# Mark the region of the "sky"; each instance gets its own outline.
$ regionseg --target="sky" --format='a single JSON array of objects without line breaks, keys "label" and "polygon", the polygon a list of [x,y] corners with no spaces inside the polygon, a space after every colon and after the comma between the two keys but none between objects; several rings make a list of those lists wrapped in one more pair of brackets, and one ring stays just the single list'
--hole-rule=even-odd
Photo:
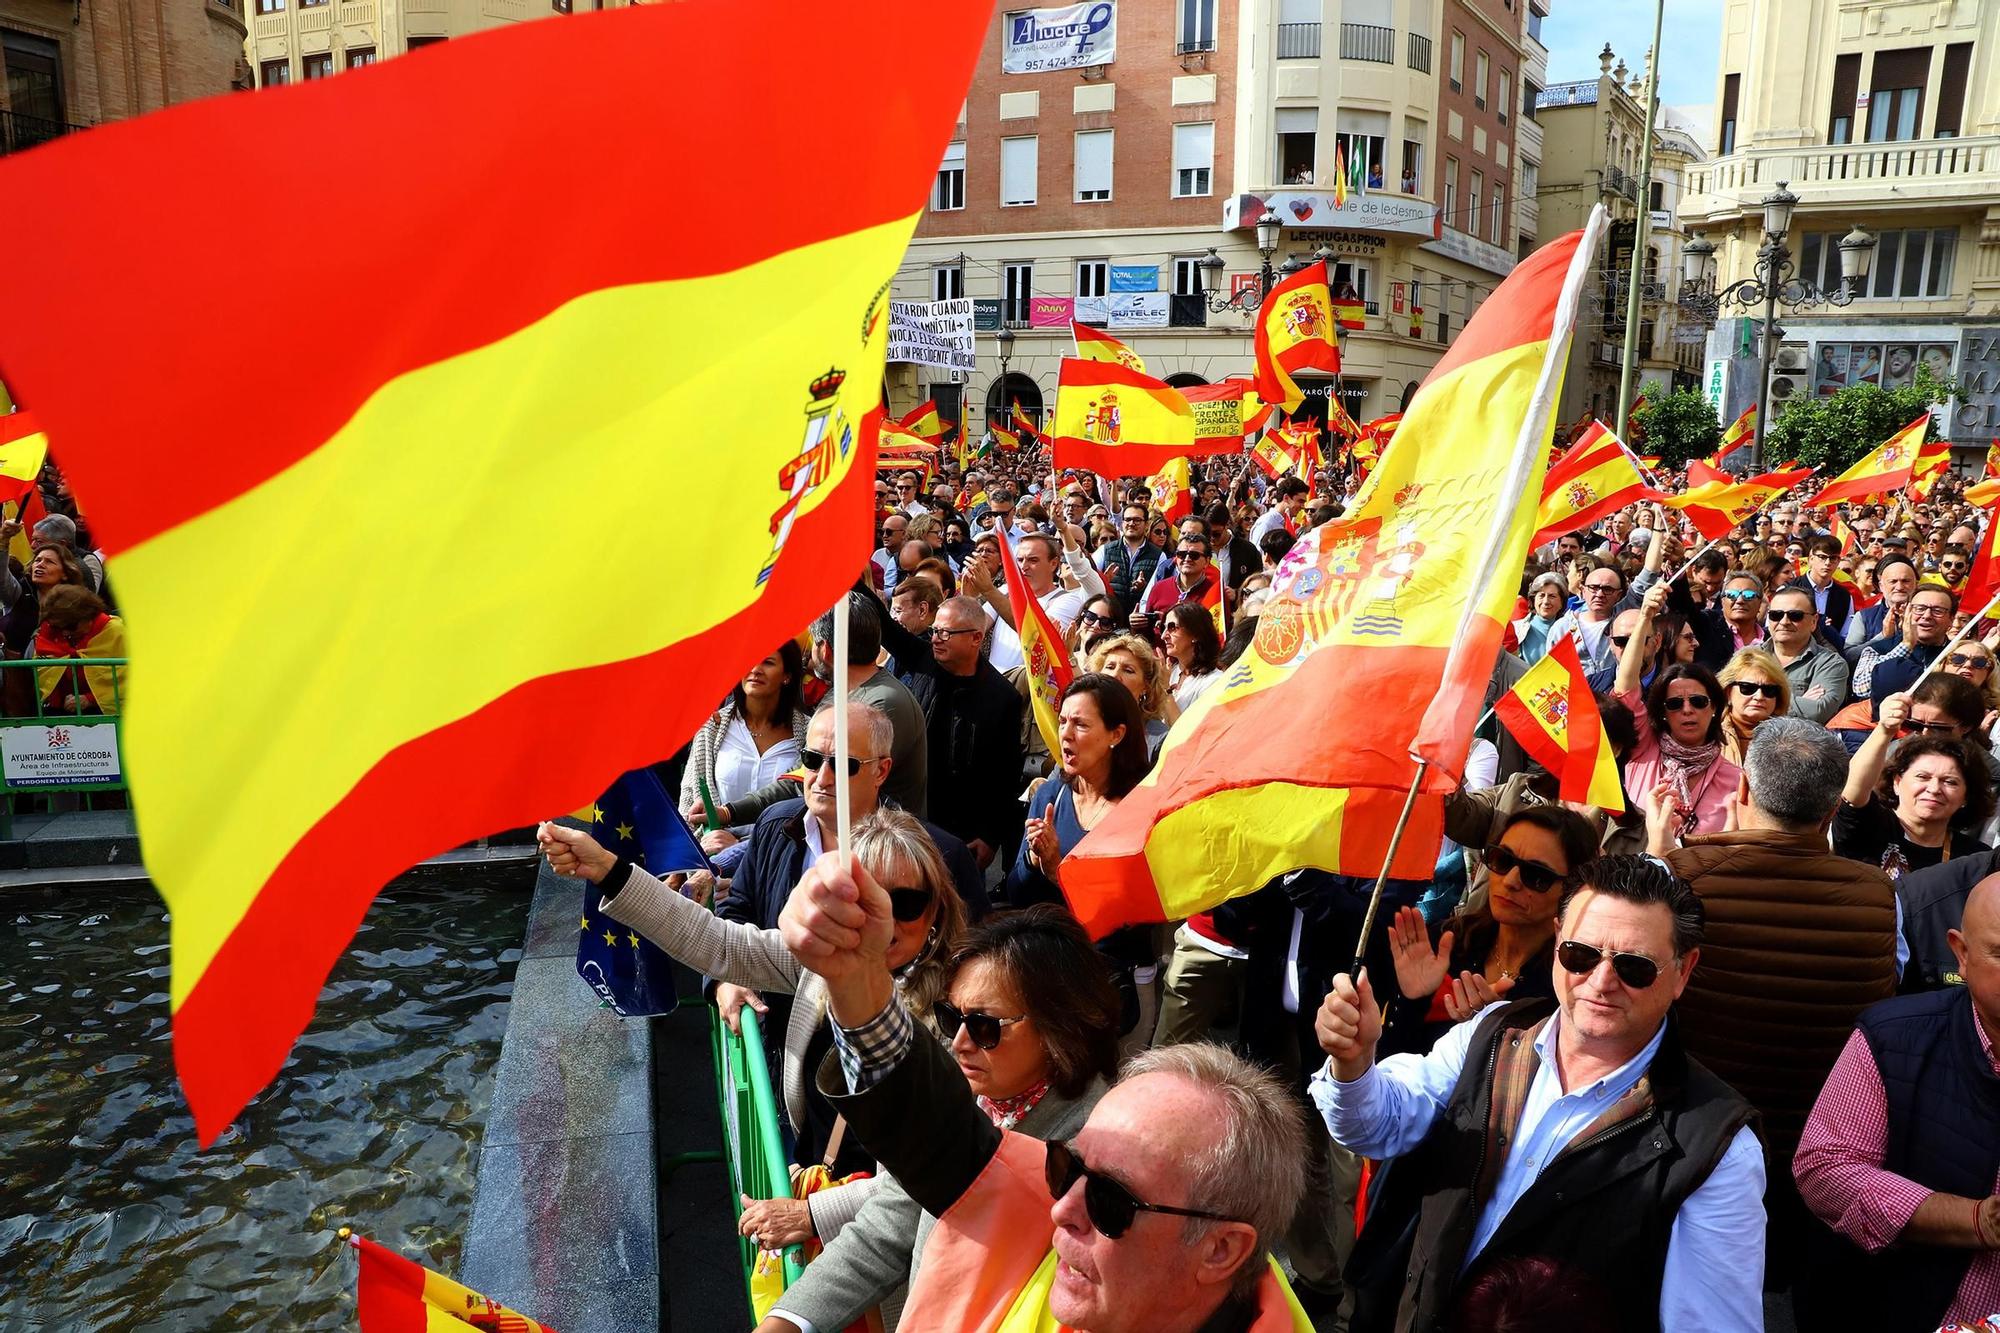
[{"label": "sky", "polygon": [[[1551,0],[1549,17],[1543,23],[1543,37],[1549,51],[1548,78],[1550,85],[1599,77],[1598,55],[1607,41],[1633,71],[1642,71],[1646,49],[1651,44],[1655,7],[1653,0]],[[1662,44],[1668,54],[1660,69],[1662,103],[1673,108],[1701,108],[1702,119],[1715,101],[1723,0],[1665,0],[1665,24]]]}]

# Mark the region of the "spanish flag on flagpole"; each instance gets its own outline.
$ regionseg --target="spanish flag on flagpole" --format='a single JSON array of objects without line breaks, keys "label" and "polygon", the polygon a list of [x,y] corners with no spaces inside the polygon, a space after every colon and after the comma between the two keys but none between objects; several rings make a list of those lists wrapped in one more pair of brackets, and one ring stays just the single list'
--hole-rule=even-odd
[{"label": "spanish flag on flagpole", "polygon": [[1059,387],[1051,431],[1054,438],[1053,465],[1056,469],[1084,468],[1106,476],[1143,476],[1153,473],[1171,457],[1230,451],[1226,440],[1198,441],[1196,417],[1186,398],[1173,388],[1116,362],[1063,358],[1059,372]]},{"label": "spanish flag on flagpole", "polygon": [[1922,446],[1912,467],[1912,476],[1909,485],[1909,493],[1918,503],[1926,502],[1938,479],[1943,476],[1948,468],[1950,459],[1950,444],[1946,441],[1940,440]]},{"label": "spanish flag on flagpole", "polygon": [[1062,695],[1073,678],[1073,669],[1062,634],[1030,589],[1017,564],[1009,542],[1001,540],[999,547],[1008,595],[1019,637],[1033,716],[1051,755],[1060,755],[1058,723]]},{"label": "spanish flag on flagpole", "polygon": [[[841,7],[777,0],[763,15],[788,41],[752,52],[730,0],[682,0],[501,27],[333,79],[184,104],[0,159],[0,197],[35,201],[38,262],[0,266],[0,367],[43,420],[107,550],[136,659],[122,740],[147,870],[171,908],[173,1051],[202,1143],[211,1142],[277,1071],[380,885],[426,855],[581,804],[684,742],[741,672],[835,600],[865,559],[886,344],[886,290],[912,234],[988,24],[981,6],[949,6],[916,25],[890,0]],[[717,228],[709,188],[747,160],[814,203],[752,228]],[[564,580],[519,554],[558,494],[591,529],[593,578]],[[216,236],[292,234],[305,198],[323,235],[369,237],[367,246],[217,247]],[[327,192],[324,159],[300,144],[367,143],[369,171]],[[190,371],[189,348],[245,341],[318,350],[311,357],[219,358]],[[311,299],[242,306],[246,290],[311,292]],[[529,87],[563,88],[563,116],[520,94]],[[659,509],[692,497],[681,522],[661,527]],[[116,374],[98,352],[116,329]],[[660,568],[701,571],[665,586]]]},{"label": "spanish flag on flagpole", "polygon": [[1572,636],[1565,634],[1494,705],[1495,714],[1533,759],[1559,779],[1561,800],[1589,804],[1615,816],[1624,812],[1625,807],[1617,764],[1601,721],[1600,713],[1583,671]]},{"label": "spanish flag on flagpole", "polygon": [[1337,141],[1334,170],[1334,196],[1336,209],[1344,208],[1348,195],[1347,167],[1344,153],[1345,145],[1343,141]]},{"label": "spanish flag on flagpole", "polygon": [[1983,477],[1989,479],[2000,479],[2000,439],[1996,439],[1990,442],[1984,461]]},{"label": "spanish flag on flagpole", "polygon": [[1713,463],[1718,465],[1732,453],[1752,443],[1756,435],[1757,409],[1753,403],[1726,429],[1716,452],[1713,456]]},{"label": "spanish flag on flagpole", "polygon": [[1141,375],[1146,374],[1146,365],[1141,357],[1118,339],[1080,321],[1072,320],[1072,330],[1077,358],[1118,364]]},{"label": "spanish flag on flagpole", "polygon": [[1927,412],[1915,419],[1832,481],[1807,503],[1812,507],[1822,507],[1848,500],[1900,491],[1909,484],[1931,420]]},{"label": "spanish flag on flagpole", "polygon": [[1337,375],[1341,367],[1325,261],[1320,260],[1274,286],[1261,305],[1254,334],[1255,386],[1261,399],[1288,414],[1296,411],[1305,398],[1294,377],[1301,370],[1314,369]]},{"label": "spanish flag on flagpole", "polygon": [[361,1333],[470,1333],[481,1330],[502,1330],[506,1333],[552,1333],[556,1331],[422,1265],[416,1263],[343,1227],[339,1235],[358,1252],[357,1315]]},{"label": "spanish flag on flagpole", "polygon": [[895,423],[909,433],[928,441],[935,442],[941,440],[946,428],[940,412],[934,400],[926,400]]},{"label": "spanish flag on flagpole", "polygon": [[1600,422],[1593,420],[1585,434],[1545,476],[1532,546],[1538,546],[1562,534],[1575,531],[1645,496],[1649,490],[1630,452],[1616,436]]},{"label": "spanish flag on flagpole", "polygon": [[1014,448],[1018,448],[1022,439],[1038,445],[1048,445],[1048,440],[1027,416],[1016,399],[1012,404],[1010,419],[1011,428],[1015,433]]},{"label": "spanish flag on flagpole", "polygon": [[1660,504],[1683,511],[1706,540],[1718,540],[1812,475],[1812,468],[1801,468],[1786,472],[1767,473],[1738,482],[1723,474],[1719,478],[1697,484],[1683,494],[1661,497]]},{"label": "spanish flag on flagpole", "polygon": [[[1456,786],[1528,551],[1571,334],[1606,215],[1599,205],[1585,230],[1557,239],[1521,263],[1477,313],[1430,375],[1352,515],[1311,530],[1287,560],[1263,609],[1251,649],[1175,723],[1150,774],[1065,858],[1059,880],[1073,910],[1095,937],[1124,924],[1181,918],[1257,888],[1284,871],[1307,866],[1371,877],[1383,869],[1405,795],[1424,764],[1420,797],[1389,874],[1429,879],[1442,833],[1442,796]],[[1300,726],[1300,718],[1367,718],[1365,727]]]}]

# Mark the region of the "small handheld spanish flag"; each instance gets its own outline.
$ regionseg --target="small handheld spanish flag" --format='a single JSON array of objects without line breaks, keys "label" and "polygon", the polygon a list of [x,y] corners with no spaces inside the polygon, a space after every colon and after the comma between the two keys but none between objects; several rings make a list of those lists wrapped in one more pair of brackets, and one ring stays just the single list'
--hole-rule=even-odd
[{"label": "small handheld spanish flag", "polygon": [[343,1228],[338,1236],[357,1250],[360,1259],[357,1294],[358,1319],[362,1333],[402,1333],[406,1330],[422,1330],[426,1333],[482,1333],[552,1333],[556,1331],[446,1277]]},{"label": "small handheld spanish flag", "polygon": [[1561,800],[1590,804],[1614,815],[1623,813],[1625,807],[1618,769],[1595,699],[1589,687],[1571,636],[1565,634],[1494,705],[1495,714],[1533,759],[1559,778]]},{"label": "small handheld spanish flag", "polygon": [[1757,410],[1754,404],[1749,407],[1726,429],[1718,449],[1713,457],[1713,462],[1718,465],[1732,453],[1752,443],[1756,434]]}]

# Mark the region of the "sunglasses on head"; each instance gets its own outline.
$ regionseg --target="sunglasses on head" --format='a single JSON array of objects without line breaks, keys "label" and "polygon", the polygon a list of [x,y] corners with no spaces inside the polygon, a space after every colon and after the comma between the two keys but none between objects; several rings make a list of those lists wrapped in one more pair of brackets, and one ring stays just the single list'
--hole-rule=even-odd
[{"label": "sunglasses on head", "polygon": [[1767,614],[1767,619],[1771,624],[1786,623],[1801,623],[1814,613],[1801,609],[1772,609]]},{"label": "sunglasses on head", "polygon": [[1212,1212],[1153,1204],[1140,1200],[1123,1185],[1111,1178],[1091,1171],[1069,1142],[1050,1142],[1046,1148],[1045,1174],[1052,1201],[1064,1198],[1079,1180],[1083,1180],[1086,1211],[1092,1226],[1107,1239],[1116,1240],[1124,1235],[1140,1211],[1220,1221],[1237,1221]]},{"label": "sunglasses on head", "polygon": [[1663,701],[1664,710],[1671,713],[1708,710],[1713,707],[1713,702],[1706,694],[1670,696]]},{"label": "sunglasses on head", "polygon": [[1481,855],[1492,874],[1503,875],[1517,871],[1519,880],[1524,887],[1533,892],[1544,892],[1562,881],[1563,875],[1547,865],[1520,857],[1502,845],[1495,844],[1485,848]]},{"label": "sunglasses on head", "polygon": [[[811,749],[802,749],[801,756],[804,767],[810,772],[816,772],[833,757]],[[848,777],[857,776],[863,763],[874,762],[875,757],[862,758],[849,755],[847,762]]]},{"label": "sunglasses on head", "polygon": [[1732,688],[1746,698],[1761,695],[1773,701],[1780,699],[1782,694],[1782,688],[1775,684],[1742,680],[1732,681]]},{"label": "sunglasses on head", "polygon": [[[1648,989],[1659,978],[1659,963],[1645,955],[1612,951],[1608,954],[1614,971],[1622,984],[1636,990]],[[1568,972],[1578,977],[1591,974],[1608,955],[1605,950],[1573,940],[1559,942],[1556,951],[1557,962]]]},{"label": "sunglasses on head", "polygon": [[1000,1044],[1006,1028],[1026,1020],[1026,1015],[1004,1018],[977,1011],[962,1011],[948,1001],[940,1000],[933,1003],[933,1014],[941,1037],[947,1044],[954,1039],[962,1026],[977,1047],[990,1052]]},{"label": "sunglasses on head", "polygon": [[885,889],[890,898],[893,918],[898,922],[907,923],[919,920],[930,907],[934,897],[932,890],[922,887],[900,886]]}]

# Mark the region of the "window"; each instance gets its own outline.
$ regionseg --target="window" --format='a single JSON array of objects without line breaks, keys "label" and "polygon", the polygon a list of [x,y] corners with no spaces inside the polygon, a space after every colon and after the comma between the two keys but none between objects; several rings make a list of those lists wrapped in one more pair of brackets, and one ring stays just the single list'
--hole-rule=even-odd
[{"label": "window", "polygon": [[1466,212],[1464,218],[1452,217],[1447,219],[1448,223],[1458,227],[1469,235],[1478,236],[1481,219],[1480,209],[1483,190],[1484,176],[1480,170],[1471,171]]},{"label": "window", "polygon": [[1177,53],[1213,50],[1215,45],[1216,0],[1178,0]]},{"label": "window", "polygon": [[1463,33],[1454,30],[1451,35],[1449,67],[1449,79],[1450,87],[1453,92],[1463,92],[1463,83],[1465,44],[1465,38]]},{"label": "window", "polygon": [[1362,300],[1364,304],[1369,301],[1371,269],[1363,260],[1335,260],[1332,265],[1329,286],[1333,294]]},{"label": "window", "polygon": [[1076,265],[1076,296],[1080,298],[1103,297],[1108,294],[1108,260],[1085,260]]},{"label": "window", "polygon": [[1498,75],[1498,86],[1495,104],[1500,123],[1505,124],[1509,122],[1512,103],[1512,74],[1503,68]]},{"label": "window", "polygon": [[1497,244],[1502,243],[1506,228],[1505,191],[1503,185],[1496,178],[1493,191],[1491,221],[1489,240]]},{"label": "window", "polygon": [[268,14],[282,12],[284,8],[284,0],[257,0],[256,12],[260,14]]},{"label": "window", "polygon": [[329,77],[333,71],[333,59],[331,53],[308,53],[301,56],[302,79],[307,80]]},{"label": "window", "polygon": [[4,67],[11,112],[15,117],[43,122],[44,128],[16,124],[17,146],[25,147],[57,134],[67,120],[60,46],[48,39],[12,31],[0,31],[0,66]]},{"label": "window", "polygon": [[1037,201],[1038,141],[1037,136],[1007,137],[1001,140],[1001,205],[1006,206],[1034,205]]},{"label": "window", "polygon": [[427,36],[411,36],[406,41],[406,52],[412,52],[443,43],[448,39],[442,35],[431,35]]},{"label": "window", "polygon": [[1475,80],[1473,96],[1475,107],[1482,110],[1487,107],[1487,92],[1490,69],[1490,59],[1486,52],[1482,50],[1476,53],[1475,68]]},{"label": "window", "polygon": [[1664,211],[1664,182],[1654,181],[1649,184],[1649,209],[1654,212]]},{"label": "window", "polygon": [[1337,115],[1338,139],[1343,161],[1349,172],[1350,187],[1361,183],[1371,189],[1383,188],[1389,118],[1386,112],[1342,109]]},{"label": "window", "polygon": [[964,294],[964,276],[962,264],[954,263],[933,266],[933,299],[942,300],[962,298]]},{"label": "window", "polygon": [[1725,78],[1718,134],[1718,155],[1729,155],[1735,148],[1741,74],[1729,74]]},{"label": "window", "polygon": [[372,47],[350,48],[346,53],[346,68],[350,70],[362,68],[376,63],[376,50]]},{"label": "window", "polygon": [[1173,197],[1193,197],[1211,195],[1214,142],[1214,125],[1210,123],[1184,123],[1173,126],[1173,177],[1172,193]]},{"label": "window", "polygon": [[1204,274],[1200,257],[1176,257],[1173,261],[1173,294],[1182,296],[1201,295],[1204,291],[1203,280]]},{"label": "window", "polygon": [[1530,199],[1537,197],[1539,165],[1531,159],[1523,157],[1518,159],[1518,168],[1520,197]]},{"label": "window", "polygon": [[1972,43],[1956,43],[1946,47],[1933,138],[1954,138],[1960,134],[1972,48]]},{"label": "window", "polygon": [[1417,193],[1423,180],[1423,155],[1426,127],[1422,122],[1405,119],[1405,137],[1402,144],[1402,159],[1399,186],[1403,193]]},{"label": "window", "polygon": [[288,58],[260,62],[258,83],[259,87],[281,86],[290,83],[290,67]]},{"label": "window", "polygon": [[931,207],[935,211],[954,211],[964,209],[965,160],[966,146],[962,141],[947,146],[935,181]]},{"label": "window", "polygon": [[1074,188],[1076,202],[1103,202],[1112,199],[1113,169],[1113,130],[1094,130],[1075,133]]},{"label": "window", "polygon": [[1869,142],[1897,142],[1919,138],[1923,106],[1923,94],[1929,75],[1931,47],[1894,50],[1875,53],[1871,75],[1867,122],[1865,138]]},{"label": "window", "polygon": [[1281,108],[1276,113],[1278,183],[1283,185],[1312,184],[1316,152],[1316,134],[1318,115],[1317,108]]},{"label": "window", "polygon": [[1522,114],[1525,119],[1532,121],[1537,120],[1537,100],[1543,89],[1531,80],[1523,78]]},{"label": "window", "polygon": [[1538,43],[1542,42],[1541,34],[1542,22],[1545,14],[1531,3],[1527,23],[1527,35]]},{"label": "window", "polygon": [[1852,119],[1856,106],[1862,57],[1860,52],[1837,54],[1834,67],[1828,121],[1828,144],[1844,144],[1853,142]]},{"label": "window", "polygon": [[1001,315],[1003,323],[1025,325],[1029,320],[1032,289],[1033,265],[1030,261],[1007,262],[1003,268],[1003,294]]},{"label": "window", "polygon": [[[1955,228],[1879,231],[1867,281],[1855,293],[1857,297],[1879,299],[1905,298],[1916,299],[1949,297],[1952,293],[1952,269],[1958,236]],[[1843,231],[1805,234],[1800,247],[1800,276],[1826,293],[1838,290],[1841,280],[1838,245]]]},{"label": "window", "polygon": [[1444,194],[1443,202],[1444,220],[1449,223],[1455,216],[1457,204],[1458,181],[1460,167],[1458,159],[1448,156],[1446,160],[1443,188]]}]

